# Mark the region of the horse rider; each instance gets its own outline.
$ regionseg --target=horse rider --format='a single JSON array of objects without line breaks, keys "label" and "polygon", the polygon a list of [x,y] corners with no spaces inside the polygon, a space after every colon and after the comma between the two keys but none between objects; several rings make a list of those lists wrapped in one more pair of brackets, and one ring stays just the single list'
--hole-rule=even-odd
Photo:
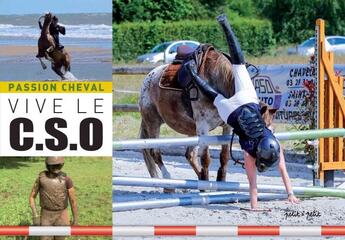
[{"label": "horse rider", "polygon": [[192,79],[206,97],[212,101],[218,112],[222,120],[232,126],[235,132],[239,137],[239,142],[244,152],[244,163],[250,188],[250,201],[252,210],[257,210],[257,193],[256,170],[263,172],[269,168],[279,164],[279,169],[283,179],[288,196],[288,200],[292,203],[298,203],[299,200],[294,196],[292,189],[290,180],[286,169],[284,156],[279,143],[271,131],[266,126],[262,118],[260,111],[259,100],[246,67],[243,54],[235,36],[232,36],[232,45],[230,52],[232,62],[235,84],[235,94],[230,98],[226,98],[212,87],[203,79],[198,74],[194,60],[189,61],[186,66],[189,70]]},{"label": "horse rider", "polygon": [[[32,210],[33,224],[39,226],[66,226],[70,225],[68,209],[68,201],[70,202],[73,218],[72,225],[77,225],[78,221],[77,200],[76,201],[75,190],[73,184],[72,179],[63,172],[61,170],[64,164],[64,157],[47,157],[45,161],[46,167],[47,170],[40,172],[33,186],[29,200],[30,206]],[[39,215],[36,208],[35,199],[39,193],[39,197],[41,210]],[[48,240],[57,239],[62,240],[66,237],[56,237],[41,236],[40,240]]]},{"label": "horse rider", "polygon": [[[57,17],[54,15],[52,18],[52,22],[49,27],[49,31],[52,36],[54,39],[55,45],[56,43],[56,48],[61,51],[64,47],[64,46],[60,44],[59,35],[60,33],[64,35],[66,34],[66,30],[65,27],[58,24],[59,21]],[[41,22],[39,20],[39,26],[42,31],[42,29],[43,27]]]}]

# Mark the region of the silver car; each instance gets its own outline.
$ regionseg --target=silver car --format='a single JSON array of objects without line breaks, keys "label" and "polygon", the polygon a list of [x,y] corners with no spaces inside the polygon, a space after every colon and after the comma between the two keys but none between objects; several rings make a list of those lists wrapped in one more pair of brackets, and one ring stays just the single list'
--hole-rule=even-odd
[{"label": "silver car", "polygon": [[175,57],[177,52],[177,48],[182,45],[187,45],[195,49],[200,45],[200,43],[195,41],[183,40],[179,40],[181,41],[176,41],[166,42],[156,45],[149,53],[142,55],[137,58],[137,62],[143,62],[156,63],[160,62],[164,63],[168,63],[172,62]]},{"label": "silver car", "polygon": [[[325,44],[326,46],[326,51],[334,51],[335,54],[345,54],[345,37],[343,36],[328,36],[327,35]],[[315,37],[310,38],[294,48],[289,48],[288,50],[288,54],[296,54],[309,56],[313,54],[314,54],[315,41]]]}]

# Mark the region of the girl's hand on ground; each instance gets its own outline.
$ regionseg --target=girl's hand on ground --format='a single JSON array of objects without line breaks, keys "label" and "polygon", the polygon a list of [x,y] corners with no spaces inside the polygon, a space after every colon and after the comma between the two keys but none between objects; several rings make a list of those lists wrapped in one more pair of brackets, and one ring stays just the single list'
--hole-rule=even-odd
[{"label": "girl's hand on ground", "polygon": [[300,198],[299,200],[295,195],[291,194],[293,195],[289,195],[288,197],[288,201],[293,204],[298,204],[300,202]]}]

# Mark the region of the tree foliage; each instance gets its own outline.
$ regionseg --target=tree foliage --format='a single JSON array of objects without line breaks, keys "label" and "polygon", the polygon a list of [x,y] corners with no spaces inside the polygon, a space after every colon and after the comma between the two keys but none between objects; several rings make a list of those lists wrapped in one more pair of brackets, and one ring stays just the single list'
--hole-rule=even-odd
[{"label": "tree foliage", "polygon": [[126,21],[132,22],[141,21],[153,21],[157,20],[174,21],[189,19],[189,20],[204,19],[210,19],[226,11],[228,5],[227,0],[113,0],[113,16],[114,22],[119,23]]},{"label": "tree foliage", "polygon": [[124,21],[128,21],[132,22],[139,21],[144,21],[167,20],[174,21],[179,20],[185,18],[192,13],[193,7],[191,0],[159,0],[161,1],[153,0],[113,0],[113,13],[114,21],[118,23]]},{"label": "tree foliage", "polygon": [[327,26],[326,30],[328,35],[345,35],[345,0],[263,0],[258,0],[254,2],[258,10],[262,16],[269,18],[272,22],[273,29],[279,42],[283,43],[290,42],[299,42],[307,38],[312,36],[315,26],[315,20],[318,18],[322,18],[326,20]]},{"label": "tree foliage", "polygon": [[[215,20],[201,20],[197,21],[185,20],[183,21],[169,22],[165,23],[161,21],[130,23],[114,24],[113,31],[113,56],[116,61],[125,61],[134,59],[139,55],[146,53],[152,48],[159,43],[176,40],[186,39],[198,41],[202,43],[209,43],[213,45],[217,48],[226,52],[229,50],[225,39],[224,34],[219,25]],[[268,52],[275,42],[273,37],[273,33],[270,21],[238,17],[231,20],[232,27],[241,44],[241,48],[248,54],[253,55],[260,55]]]},{"label": "tree foliage", "polygon": [[229,11],[232,11],[237,13],[241,16],[249,17],[253,17],[257,15],[257,11],[256,7],[253,2],[253,0],[228,0],[227,5]]},{"label": "tree foliage", "polygon": [[[181,24],[182,29],[175,29],[176,33],[172,34],[170,39],[166,37],[158,39],[149,37],[150,41],[159,41],[157,42],[151,42],[144,46],[145,50],[164,40],[173,40],[172,38],[183,38],[187,39],[194,31],[195,35],[204,34],[192,28],[184,25],[188,23],[195,27],[194,22],[185,20],[194,20],[200,23],[205,20],[213,21],[217,25],[214,17],[224,12],[231,18],[231,25],[237,18],[259,19],[257,20],[267,19],[271,22],[269,32],[273,31],[273,36],[268,37],[274,39],[272,47],[276,41],[281,44],[292,43],[299,43],[308,38],[314,35],[315,21],[318,17],[325,19],[327,24],[326,31],[326,35],[345,35],[345,0],[113,0],[114,31],[125,28],[115,25],[120,25],[129,22],[138,23],[138,25],[144,25],[149,22],[161,22],[162,27],[161,31],[165,31],[164,24],[175,22],[186,22]],[[188,29],[188,35],[178,34]],[[156,27],[161,25],[153,24],[152,27]],[[155,29],[151,29],[152,32],[157,32]],[[257,38],[253,33],[252,38]],[[211,36],[209,39],[215,40]],[[141,34],[139,31],[135,34]],[[256,55],[258,51],[254,51]]]}]

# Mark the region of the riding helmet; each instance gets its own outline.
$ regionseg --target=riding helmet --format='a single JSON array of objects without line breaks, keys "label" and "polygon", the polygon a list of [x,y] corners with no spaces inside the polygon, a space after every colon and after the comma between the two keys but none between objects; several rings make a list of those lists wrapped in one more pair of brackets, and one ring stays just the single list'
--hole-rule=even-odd
[{"label": "riding helmet", "polygon": [[269,136],[265,136],[260,139],[257,148],[256,156],[257,154],[256,162],[256,166],[259,172],[263,172],[266,170],[270,167],[276,166],[279,162],[280,148],[280,146],[276,138],[273,135]]},{"label": "riding helmet", "polygon": [[45,161],[47,165],[53,165],[64,164],[64,157],[47,157]]}]

